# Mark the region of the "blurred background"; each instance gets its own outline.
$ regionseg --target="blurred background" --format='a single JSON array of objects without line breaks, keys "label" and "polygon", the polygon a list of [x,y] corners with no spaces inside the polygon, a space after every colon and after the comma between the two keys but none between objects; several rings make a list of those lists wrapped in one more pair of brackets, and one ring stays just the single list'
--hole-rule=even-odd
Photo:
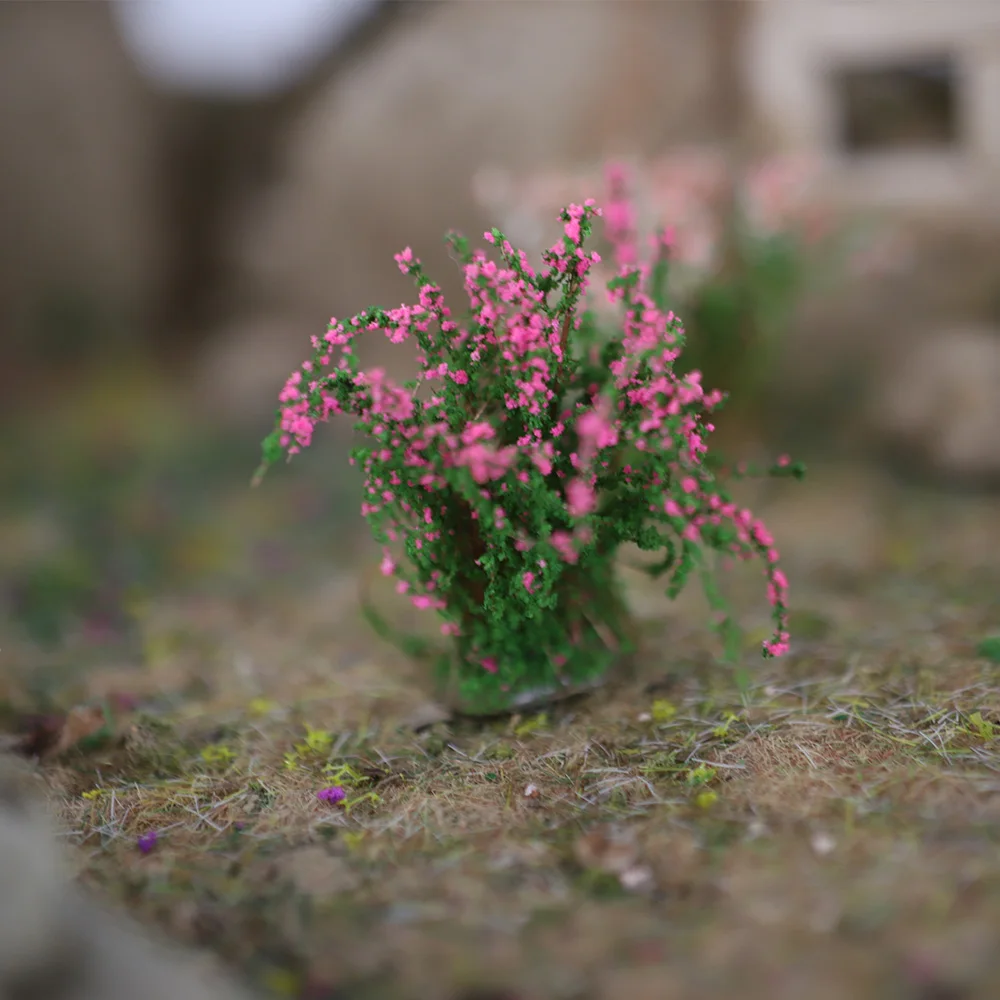
[{"label": "blurred background", "polygon": [[[828,533],[841,558],[845,537],[857,538],[858,566],[884,553],[875,531],[829,531],[828,518],[844,515],[830,484],[862,483],[851,511],[871,511],[871,486],[985,494],[1000,480],[1000,6],[991,0],[877,3],[601,0],[452,3],[363,0],[92,0],[0,4],[0,477],[0,569],[4,660],[41,648],[50,669],[70,669],[129,637],[144,600],[176,588],[252,597],[261,582],[303,581],[318,560],[345,566],[357,551],[355,479],[341,458],[349,429],[331,427],[329,439],[253,493],[247,487],[283,381],[330,318],[410,297],[391,256],[409,244],[453,296],[459,284],[441,237],[451,227],[475,237],[492,224],[539,248],[554,225],[565,178],[592,178],[600,202],[605,161],[622,160],[653,194],[646,223],[671,226],[721,162],[725,178],[756,177],[765,204],[788,175],[767,164],[810,163],[811,186],[795,192],[797,212],[851,238],[787,294],[764,379],[743,387],[747,445],[793,451],[816,471],[811,516],[787,545]],[[746,261],[706,252],[700,273],[743,280]],[[969,542],[972,552],[990,551],[981,532]]]}]

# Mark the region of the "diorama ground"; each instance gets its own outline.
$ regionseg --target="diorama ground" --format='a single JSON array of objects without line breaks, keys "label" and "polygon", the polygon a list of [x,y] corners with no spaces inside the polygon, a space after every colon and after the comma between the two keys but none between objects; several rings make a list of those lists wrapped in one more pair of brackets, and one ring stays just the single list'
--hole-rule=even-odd
[{"label": "diorama ground", "polygon": [[[768,622],[762,581],[751,568],[725,583],[747,631],[742,662],[723,662],[697,593],[671,604],[627,564],[623,567],[644,639],[634,670],[595,694],[533,715],[476,722],[452,717],[432,702],[426,677],[372,634],[358,612],[357,589],[375,555],[365,543],[340,445],[329,442],[249,492],[256,443],[215,440],[140,373],[79,393],[8,441],[0,557],[7,611],[0,626],[0,726],[12,747],[37,761],[82,884],[169,938],[208,949],[266,994],[305,998],[633,1000],[698,997],[955,999],[997,997],[1000,978],[1000,684],[1000,504],[993,498],[908,492],[873,469],[818,463],[805,483],[768,485],[754,497],[784,553],[792,587],[793,645],[787,657],[764,662],[757,651]],[[330,786],[345,790],[338,804],[316,795]]]}]

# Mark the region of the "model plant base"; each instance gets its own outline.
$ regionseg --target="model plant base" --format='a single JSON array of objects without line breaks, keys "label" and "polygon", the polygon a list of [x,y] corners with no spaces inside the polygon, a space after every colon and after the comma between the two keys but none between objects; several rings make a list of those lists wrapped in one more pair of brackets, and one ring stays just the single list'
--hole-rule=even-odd
[{"label": "model plant base", "polygon": [[486,664],[487,677],[483,677],[483,664],[475,663],[470,671],[456,642],[433,642],[401,632],[390,623],[391,613],[374,602],[367,587],[361,590],[362,611],[375,632],[427,668],[428,675],[434,678],[436,699],[454,713],[469,716],[487,716],[527,711],[596,690],[613,678],[625,676],[636,649],[635,630],[630,614],[614,580],[609,580],[594,596],[592,580],[575,591],[568,580],[555,614],[569,613],[564,629],[570,641],[558,648],[531,648],[532,632],[527,634],[527,642],[519,642],[516,636]]},{"label": "model plant base", "polygon": [[[383,551],[381,571],[413,605],[438,616],[444,650],[410,637],[395,637],[405,651],[434,663],[439,692],[458,710],[480,715],[508,711],[597,685],[632,651],[632,629],[615,573],[616,552],[626,542],[658,555],[649,574],[666,578],[668,595],[676,596],[693,571],[701,577],[723,632],[733,628],[708,574],[706,549],[761,561],[776,628],[762,649],[766,657],[787,650],[786,578],[765,525],[733,502],[708,455],[711,415],[724,399],[720,391],[705,392],[696,371],[680,377],[674,370],[684,344],[684,328],[665,303],[667,248],[660,237],[649,264],[626,250],[632,234],[620,218],[610,218],[605,232],[622,264],[606,288],[617,319],[581,307],[599,254],[584,248],[599,210],[589,201],[562,211],[563,236],[543,254],[540,271],[496,229],[485,234],[500,260],[448,237],[463,266],[470,313],[457,320],[409,248],[396,257],[397,265],[416,280],[419,301],[390,310],[370,309],[312,339],[314,356],[290,377],[281,393],[276,430],[265,440],[262,468],[309,445],[317,422],[348,413],[370,442],[351,453],[367,474],[361,511]],[[421,372],[410,382],[394,384],[381,369],[359,370],[352,343],[363,333],[381,333],[397,344],[415,338]],[[766,471],[776,475],[802,475],[801,467],[784,461]],[[387,637],[394,633],[371,607],[369,617]]]}]

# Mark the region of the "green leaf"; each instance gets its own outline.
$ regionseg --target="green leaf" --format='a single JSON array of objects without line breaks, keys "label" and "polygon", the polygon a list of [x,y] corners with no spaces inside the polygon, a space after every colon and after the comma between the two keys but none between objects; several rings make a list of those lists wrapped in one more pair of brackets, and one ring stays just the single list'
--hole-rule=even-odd
[{"label": "green leaf", "polygon": [[283,455],[283,448],[280,442],[283,433],[280,430],[276,429],[264,439],[262,446],[262,457],[264,462],[270,464],[278,460]]},{"label": "green leaf", "polygon": [[667,291],[668,287],[669,269],[668,259],[664,256],[659,256],[653,267],[651,277],[651,296],[658,309],[663,312],[668,312],[668,296]]},{"label": "green leaf", "polygon": [[676,549],[674,543],[668,539],[663,539],[663,546],[665,553],[662,560],[644,568],[644,572],[653,579],[656,579],[672,569],[676,558]]},{"label": "green leaf", "polygon": [[284,450],[281,443],[282,432],[277,428],[262,441],[262,460],[255,472],[250,485],[256,487],[261,482],[269,467],[277,461],[282,455]]},{"label": "green leaf", "polygon": [[978,656],[989,660],[994,663],[1000,663],[1000,635],[985,638],[978,644],[976,652]]},{"label": "green leaf", "polygon": [[447,234],[446,238],[446,242],[452,249],[462,264],[467,264],[472,261],[472,256],[469,246],[469,242],[467,238],[456,232],[452,231]]},{"label": "green leaf", "polygon": [[981,713],[977,711],[971,714],[969,719],[974,731],[979,737],[985,741],[992,740],[995,735],[995,726],[991,721],[984,719]]}]

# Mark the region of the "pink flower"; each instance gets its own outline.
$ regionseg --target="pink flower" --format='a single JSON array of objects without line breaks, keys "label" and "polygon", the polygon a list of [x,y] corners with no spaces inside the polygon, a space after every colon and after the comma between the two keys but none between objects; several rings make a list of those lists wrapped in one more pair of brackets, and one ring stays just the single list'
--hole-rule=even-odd
[{"label": "pink flower", "polygon": [[400,271],[404,274],[408,274],[412,269],[415,261],[412,249],[408,247],[394,257],[399,267]]},{"label": "pink flower", "polygon": [[564,531],[557,531],[553,532],[550,539],[551,543],[564,561],[569,564],[573,564],[577,563],[579,559],[579,555],[571,535]]},{"label": "pink flower", "polygon": [[592,485],[578,478],[570,481],[566,486],[567,509],[572,517],[583,517],[595,510],[597,505],[596,495]]},{"label": "pink flower", "polygon": [[477,443],[462,449],[456,456],[455,464],[461,466],[468,466],[476,483],[483,483],[503,477],[515,458],[516,448],[509,446],[499,451],[492,450],[488,446]]},{"label": "pink flower", "polygon": [[598,450],[616,445],[618,441],[618,431],[610,420],[611,402],[607,397],[602,397],[594,407],[580,416],[576,423],[576,430],[581,442],[581,457],[585,463],[589,463]]}]

